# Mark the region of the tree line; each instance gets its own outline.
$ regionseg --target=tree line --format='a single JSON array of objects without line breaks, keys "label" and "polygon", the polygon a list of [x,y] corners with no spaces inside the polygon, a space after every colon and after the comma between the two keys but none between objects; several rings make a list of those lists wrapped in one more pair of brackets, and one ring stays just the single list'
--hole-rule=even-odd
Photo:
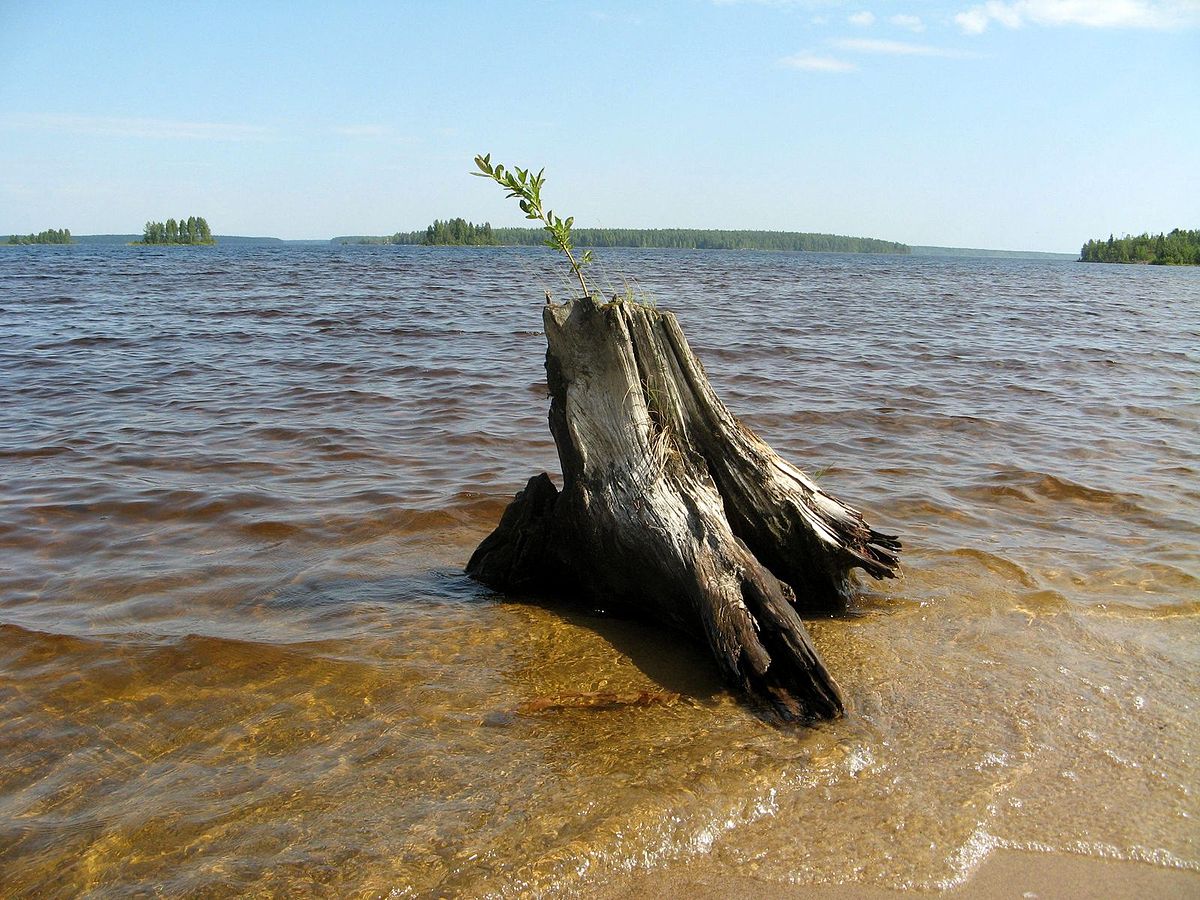
[{"label": "tree line", "polygon": [[1116,238],[1111,234],[1107,241],[1092,239],[1082,246],[1080,258],[1085,262],[1122,263],[1143,263],[1161,265],[1200,265],[1200,230],[1185,230],[1176,228],[1167,234],[1160,233],[1155,237],[1146,232],[1141,235]]},{"label": "tree line", "polygon": [[6,243],[14,245],[53,244],[69,244],[73,242],[69,229],[49,229],[35,234],[31,233],[27,235],[10,235]]},{"label": "tree line", "polygon": [[215,243],[209,225],[203,217],[192,216],[185,219],[169,219],[164,222],[147,221],[144,228],[142,244],[173,244],[196,245]]},{"label": "tree line", "polygon": [[[577,246],[595,248],[618,247],[647,248],[792,251],[860,253],[907,254],[912,251],[907,245],[883,240],[818,233],[744,230],[695,229],[573,228],[571,237]],[[545,229],[512,227],[493,228],[488,222],[478,225],[460,218],[443,221],[438,220],[423,231],[401,232],[386,237],[354,239],[359,243],[439,245],[487,245],[536,246],[545,243]]]}]

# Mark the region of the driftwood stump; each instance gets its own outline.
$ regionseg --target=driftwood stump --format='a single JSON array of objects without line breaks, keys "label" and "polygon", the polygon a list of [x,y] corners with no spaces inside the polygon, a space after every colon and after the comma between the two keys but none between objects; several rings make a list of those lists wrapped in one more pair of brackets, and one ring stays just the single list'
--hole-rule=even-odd
[{"label": "driftwood stump", "polygon": [[786,720],[832,719],[844,710],[838,687],[814,649],[798,612],[829,614],[846,609],[850,570],[859,567],[878,579],[895,575],[900,542],[871,529],[859,513],[830,496],[735,418],[718,399],[671,313],[623,301],[604,302],[592,297],[544,307],[551,428],[558,449],[564,484],[560,493],[546,473],[533,477],[507,508],[496,530],[477,547],[466,571],[482,583],[506,593],[559,595],[657,620],[706,641],[728,680]]}]

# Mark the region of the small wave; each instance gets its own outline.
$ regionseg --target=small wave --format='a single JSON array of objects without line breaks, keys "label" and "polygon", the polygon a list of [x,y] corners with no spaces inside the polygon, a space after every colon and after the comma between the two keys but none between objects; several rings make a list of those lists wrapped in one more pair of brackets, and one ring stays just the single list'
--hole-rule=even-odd
[{"label": "small wave", "polygon": [[71,446],[59,444],[36,447],[10,449],[0,449],[0,459],[10,459],[14,460],[25,459],[44,459],[67,455],[76,455],[80,452]]},{"label": "small wave", "polygon": [[384,457],[378,452],[370,450],[363,450],[327,445],[317,445],[309,443],[321,454],[322,459],[332,462],[352,462],[366,460],[379,460],[382,464]]},{"label": "small wave", "polygon": [[[949,502],[945,499],[939,499],[932,495],[921,495],[903,494],[890,500],[888,506],[888,515],[896,520],[916,524],[949,520],[964,523],[977,523],[983,521],[978,510],[968,505]],[[900,470],[905,477],[912,474],[910,470]]]},{"label": "small wave", "polygon": [[1059,591],[1051,589],[1042,589],[1033,591],[1022,595],[1019,600],[1017,608],[1025,611],[1045,614],[1062,612],[1073,607],[1071,601]]},{"label": "small wave", "polygon": [[306,429],[274,425],[255,427],[251,433],[257,439],[276,441],[304,441],[311,433]]},{"label": "small wave", "polygon": [[1080,500],[1090,503],[1110,506],[1131,511],[1139,511],[1143,508],[1132,499],[1133,495],[1092,487],[1060,477],[1049,474],[1036,475],[1032,489],[1036,494],[1055,500]]},{"label": "small wave", "polygon": [[956,495],[982,502],[1015,500],[1021,504],[1033,504],[1044,501],[1076,503],[1097,507],[1128,515],[1146,515],[1144,499],[1140,494],[1093,487],[1053,474],[1028,470],[1009,470],[995,473],[982,481],[952,489]]},{"label": "small wave", "polygon": [[40,640],[61,641],[82,646],[98,643],[97,641],[76,636],[40,630],[12,623],[2,622],[0,626],[0,640],[7,639],[14,639],[23,643],[33,639]]},{"label": "small wave", "polygon": [[326,529],[348,532],[357,537],[384,533],[395,534],[415,534],[440,531],[449,527],[465,524],[470,519],[459,511],[447,509],[414,509],[392,508],[361,516],[334,517],[326,522]]},{"label": "small wave", "polygon": [[394,337],[423,339],[443,337],[455,333],[451,330],[412,326],[398,326],[388,329],[381,329],[380,332]]},{"label": "small wave", "polygon": [[128,339],[101,335],[94,336],[86,336],[74,338],[64,342],[61,346],[65,347],[118,346],[132,346],[134,342]]},{"label": "small wave", "polygon": [[1088,608],[1088,613],[1095,615],[1108,615],[1120,618],[1156,620],[1200,616],[1200,600],[1170,602],[1150,607],[1118,602],[1101,603]]},{"label": "small wave", "polygon": [[182,490],[149,489],[137,492],[128,498],[104,498],[86,501],[32,504],[28,508],[29,513],[42,520],[87,518],[161,522],[180,521],[204,522],[219,519],[233,513],[276,506],[280,500],[269,494],[250,491],[238,491],[214,494],[195,490]]},{"label": "small wave", "polygon": [[1034,588],[1038,586],[1032,575],[1019,564],[992,553],[974,548],[962,548],[951,551],[952,556],[972,560],[981,564],[991,573],[1017,581],[1026,588]]},{"label": "small wave", "polygon": [[146,392],[147,388],[145,384],[123,384],[101,391],[105,396],[112,397],[120,397],[138,395]]},{"label": "small wave", "polygon": [[435,508],[418,508],[402,505],[402,498],[369,492],[347,497],[348,505],[361,507],[364,501],[371,505],[361,512],[329,516],[321,520],[319,527],[327,535],[340,535],[343,539],[368,540],[381,535],[423,537],[450,530],[467,529],[481,532],[495,526],[513,496],[482,495],[466,492],[456,495],[443,505]]},{"label": "small wave", "polygon": [[303,533],[305,529],[302,525],[276,520],[261,520],[239,525],[237,530],[251,539],[275,541],[287,539]]}]

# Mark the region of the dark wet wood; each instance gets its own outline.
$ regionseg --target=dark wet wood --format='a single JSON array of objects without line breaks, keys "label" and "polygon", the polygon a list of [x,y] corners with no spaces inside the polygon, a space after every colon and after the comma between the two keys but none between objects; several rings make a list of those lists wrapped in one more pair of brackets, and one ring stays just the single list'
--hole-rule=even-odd
[{"label": "dark wet wood", "polygon": [[602,608],[622,610],[668,624],[706,643],[729,681],[786,721],[834,718],[844,710],[838,687],[814,649],[798,612],[830,613],[844,610],[850,594],[849,571],[859,567],[878,579],[896,574],[899,541],[869,528],[860,513],[828,495],[736,419],[717,398],[672,314],[633,303],[590,298],[544,307],[551,425],[565,478],[561,493],[546,474],[533,477],[505,512],[497,529],[479,545],[467,566],[468,574],[500,591],[570,597]]}]

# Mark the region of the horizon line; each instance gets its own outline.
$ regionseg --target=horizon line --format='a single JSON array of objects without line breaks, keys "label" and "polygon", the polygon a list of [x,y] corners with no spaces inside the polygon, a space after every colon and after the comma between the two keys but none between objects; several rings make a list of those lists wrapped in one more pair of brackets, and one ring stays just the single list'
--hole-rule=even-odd
[{"label": "horizon line", "polygon": [[[774,234],[814,234],[872,240],[895,244],[913,249],[932,249],[1004,253],[1049,254],[1061,256],[1078,256],[1080,252],[1073,250],[1067,251],[1021,248],[977,247],[948,244],[911,243],[885,238],[870,238],[860,235],[846,235],[829,232],[792,231],[783,229],[709,228],[664,226],[637,228],[627,228],[620,226],[576,226],[580,229],[643,231],[677,230],[682,231],[727,231],[756,232]],[[394,234],[413,233],[422,229],[415,229],[408,232],[398,231],[387,234],[345,234],[326,237],[282,237],[274,235],[225,234],[213,233],[214,242],[223,239],[263,240],[290,243],[329,243],[348,238],[386,238]],[[73,238],[122,237],[136,238],[141,236],[141,232],[113,231],[109,232],[71,233]],[[22,236],[32,233],[25,231],[0,232],[0,246],[10,236]],[[492,226],[500,228],[539,230],[536,226]],[[633,248],[614,246],[603,249],[691,249],[687,248]],[[419,244],[405,244],[396,246],[426,246]],[[526,245],[501,245],[494,245],[498,247]],[[824,252],[820,251],[796,251],[801,252]]]}]

